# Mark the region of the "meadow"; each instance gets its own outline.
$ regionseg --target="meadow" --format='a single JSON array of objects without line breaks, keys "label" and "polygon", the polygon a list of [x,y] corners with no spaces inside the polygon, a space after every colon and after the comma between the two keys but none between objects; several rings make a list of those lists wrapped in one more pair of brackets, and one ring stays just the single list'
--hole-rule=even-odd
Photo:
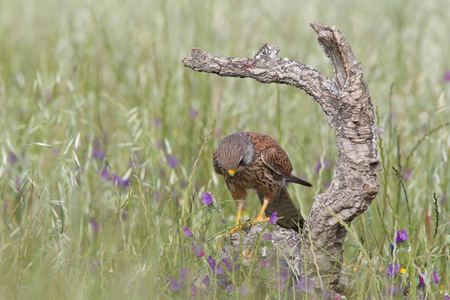
[{"label": "meadow", "polygon": [[[344,245],[345,274],[349,277],[348,299],[449,299],[450,292],[450,163],[450,65],[449,4],[447,0],[376,1],[255,1],[145,0],[128,1],[54,0],[18,1],[0,0],[0,189],[1,193],[0,252],[0,299],[71,299],[222,298],[319,299],[292,282],[283,290],[266,287],[263,279],[274,274],[250,272],[222,260],[217,236],[231,229],[238,211],[222,179],[212,169],[212,154],[219,141],[228,134],[243,130],[264,133],[274,137],[289,153],[295,172],[313,184],[313,189],[290,185],[289,190],[304,216],[308,215],[314,196],[328,189],[336,159],[335,136],[318,104],[297,88],[280,85],[264,85],[249,79],[225,78],[186,69],[181,61],[195,46],[219,56],[252,57],[264,42],[279,47],[280,56],[303,62],[333,78],[333,70],[309,25],[312,21],[340,27],[361,64],[377,114],[378,150],[383,169],[379,174],[380,192],[366,212],[353,221]],[[246,203],[246,218],[255,217],[261,206],[253,192]],[[207,194],[211,195],[213,204],[203,204]],[[210,268],[221,265],[221,272]]]}]

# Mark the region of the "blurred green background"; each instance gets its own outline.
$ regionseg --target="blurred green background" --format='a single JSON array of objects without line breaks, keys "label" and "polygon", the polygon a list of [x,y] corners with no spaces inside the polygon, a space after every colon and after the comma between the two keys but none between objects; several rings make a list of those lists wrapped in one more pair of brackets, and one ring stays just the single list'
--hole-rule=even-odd
[{"label": "blurred green background", "polygon": [[[195,46],[218,56],[252,57],[265,42],[280,48],[279,55],[308,64],[332,79],[333,71],[309,24],[315,22],[339,26],[362,66],[378,115],[379,149],[384,169],[379,175],[381,190],[369,210],[351,224],[358,241],[349,237],[345,244],[345,264],[350,280],[348,298],[387,298],[390,286],[400,285],[413,298],[426,293],[428,297],[439,299],[449,290],[449,148],[450,36],[448,32],[450,3],[445,0],[421,1],[244,1],[43,1],[0,1],[0,180],[2,211],[0,248],[0,298],[74,299],[168,297],[223,297],[229,293],[211,273],[205,257],[219,257],[215,235],[229,228],[235,219],[236,209],[222,179],[212,169],[212,154],[219,141],[228,134],[243,130],[265,133],[277,139],[290,155],[296,173],[313,183],[314,188],[288,187],[304,215],[308,214],[314,195],[327,190],[336,160],[335,137],[319,106],[302,91],[289,86],[265,85],[249,79],[221,78],[211,74],[198,73],[184,67],[181,61]],[[247,298],[280,297],[279,292],[249,284],[257,274],[243,274],[229,274],[227,285],[249,286]],[[394,243],[396,230],[408,230],[410,244],[395,255],[390,253],[389,244]],[[191,275],[180,290],[174,291],[166,277],[178,278],[181,268],[188,268]],[[193,294],[191,284],[210,274],[212,295],[200,290]],[[423,272],[431,274],[436,269],[442,283],[429,282],[422,288],[417,275]],[[257,214],[260,204],[252,193],[246,206],[250,218]],[[386,270],[392,262],[406,270],[394,278],[386,277]],[[187,245],[195,241],[207,254],[200,259],[194,256]],[[214,208],[203,206],[201,193],[210,193],[214,198]],[[187,225],[195,234],[187,241],[182,232]],[[362,246],[371,257],[361,256]],[[240,297],[239,289],[231,295]]]}]

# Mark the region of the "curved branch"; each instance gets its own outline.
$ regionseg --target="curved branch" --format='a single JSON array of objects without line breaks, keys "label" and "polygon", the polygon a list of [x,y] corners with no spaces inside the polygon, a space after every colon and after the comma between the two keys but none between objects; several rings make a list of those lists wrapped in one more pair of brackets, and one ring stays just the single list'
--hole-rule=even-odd
[{"label": "curved branch", "polygon": [[[345,224],[350,222],[366,210],[378,193],[379,185],[376,174],[381,168],[377,155],[374,128],[374,113],[368,88],[363,76],[362,69],[344,36],[337,27],[313,22],[312,27],[318,35],[318,41],[325,53],[331,60],[335,72],[334,83],[314,69],[302,63],[278,57],[278,50],[275,46],[264,45],[253,58],[234,58],[216,57],[199,49],[194,49],[189,57],[183,59],[184,65],[197,71],[214,73],[220,76],[239,77],[249,77],[263,83],[277,83],[288,84],[302,89],[320,104],[327,117],[327,121],[336,132],[338,159],[332,182],[326,192],[316,196],[310,214],[306,219],[302,235],[298,240],[299,246],[292,257],[292,248],[278,244],[270,250],[289,258],[289,262],[295,265],[298,276],[309,276],[314,282],[316,288],[323,289],[327,287],[335,292],[343,292],[347,284],[341,273],[342,266],[343,240],[346,234]],[[233,237],[230,242],[233,249],[249,249],[255,246],[254,236],[261,228],[256,226],[239,238]],[[293,241],[297,233],[276,227],[274,232],[283,236],[286,241]],[[228,251],[227,255],[231,255],[232,251]]]},{"label": "curved branch", "polygon": [[285,84],[297,87],[303,90],[317,101],[321,103],[330,98],[335,98],[338,96],[336,87],[331,81],[316,70],[309,66],[286,58],[281,58],[277,56],[279,51],[277,47],[266,44],[265,43],[253,58],[244,58],[216,57],[209,53],[197,48],[193,48],[190,56],[182,59],[184,65],[196,71],[216,74],[223,77],[231,77],[252,78],[262,83],[276,83]]}]

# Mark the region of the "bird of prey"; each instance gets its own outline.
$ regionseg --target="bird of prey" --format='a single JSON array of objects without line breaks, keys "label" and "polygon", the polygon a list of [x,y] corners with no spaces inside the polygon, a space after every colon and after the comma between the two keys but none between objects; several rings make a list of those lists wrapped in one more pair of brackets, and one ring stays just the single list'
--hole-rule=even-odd
[{"label": "bird of prey", "polygon": [[214,153],[213,164],[216,173],[222,175],[232,196],[238,207],[238,215],[236,225],[230,233],[234,233],[239,227],[241,220],[243,206],[247,196],[247,189],[255,189],[262,205],[261,211],[253,221],[260,222],[270,219],[263,217],[264,213],[269,216],[276,211],[278,218],[277,224],[282,227],[296,230],[303,225],[303,218],[288,193],[285,185],[286,181],[308,186],[313,185],[292,174],[292,164],[286,152],[274,139],[267,135],[250,132],[238,132],[225,137],[219,144]]}]

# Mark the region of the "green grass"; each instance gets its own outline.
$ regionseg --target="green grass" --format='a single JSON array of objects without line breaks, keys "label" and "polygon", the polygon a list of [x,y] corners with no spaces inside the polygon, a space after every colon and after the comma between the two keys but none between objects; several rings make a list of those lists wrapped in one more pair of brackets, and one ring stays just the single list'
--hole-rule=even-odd
[{"label": "green grass", "polygon": [[[0,181],[2,207],[0,229],[0,299],[96,299],[191,298],[190,284],[209,275],[212,283],[206,291],[198,290],[199,298],[223,298],[228,292],[212,273],[206,257],[221,260],[215,236],[228,228],[235,220],[236,208],[222,180],[212,170],[212,154],[220,139],[233,132],[244,130],[266,133],[276,138],[289,154],[296,171],[313,183],[314,188],[290,187],[304,214],[308,214],[315,194],[325,191],[331,179],[336,156],[335,138],[319,106],[303,92],[288,86],[264,85],[248,79],[222,78],[185,69],[180,60],[189,54],[191,47],[199,47],[216,55],[250,57],[266,42],[280,47],[280,54],[313,66],[329,77],[334,76],[329,61],[323,53],[309,24],[316,21],[338,26],[345,35],[363,68],[378,115],[377,126],[382,132],[378,142],[383,171],[379,173],[381,190],[366,213],[354,220],[345,243],[344,266],[349,278],[347,297],[357,299],[385,299],[389,286],[408,288],[410,300],[426,293],[430,299],[442,299],[449,291],[449,220],[450,181],[449,148],[450,82],[443,81],[443,74],[450,69],[450,37],[447,32],[449,3],[445,0],[423,1],[340,2],[316,1],[310,3],[254,1],[2,1],[0,5]],[[293,293],[274,290],[259,284],[267,274],[245,271],[241,268],[227,273],[227,284],[242,287],[231,294],[237,298],[246,286],[249,298],[293,298]],[[181,291],[173,292],[165,278],[179,278],[181,268],[189,268],[186,281]],[[397,230],[407,230],[409,237],[392,255],[388,244],[394,243]],[[260,209],[253,193],[246,207],[251,217]],[[393,277],[386,276],[388,267],[393,262],[405,271]],[[202,205],[201,194],[208,192],[214,197],[214,208]],[[129,188],[114,185],[113,174],[131,181]],[[193,242],[202,247],[206,254],[199,259],[190,251]],[[425,288],[419,287],[419,275],[423,271],[431,275]],[[319,159],[330,162],[328,167],[316,172]],[[186,225],[195,234],[185,239],[183,229]],[[436,269],[442,284],[433,283],[432,273]],[[104,160],[95,156],[103,151],[107,154]],[[171,157],[180,163],[173,167],[169,163]]]}]

